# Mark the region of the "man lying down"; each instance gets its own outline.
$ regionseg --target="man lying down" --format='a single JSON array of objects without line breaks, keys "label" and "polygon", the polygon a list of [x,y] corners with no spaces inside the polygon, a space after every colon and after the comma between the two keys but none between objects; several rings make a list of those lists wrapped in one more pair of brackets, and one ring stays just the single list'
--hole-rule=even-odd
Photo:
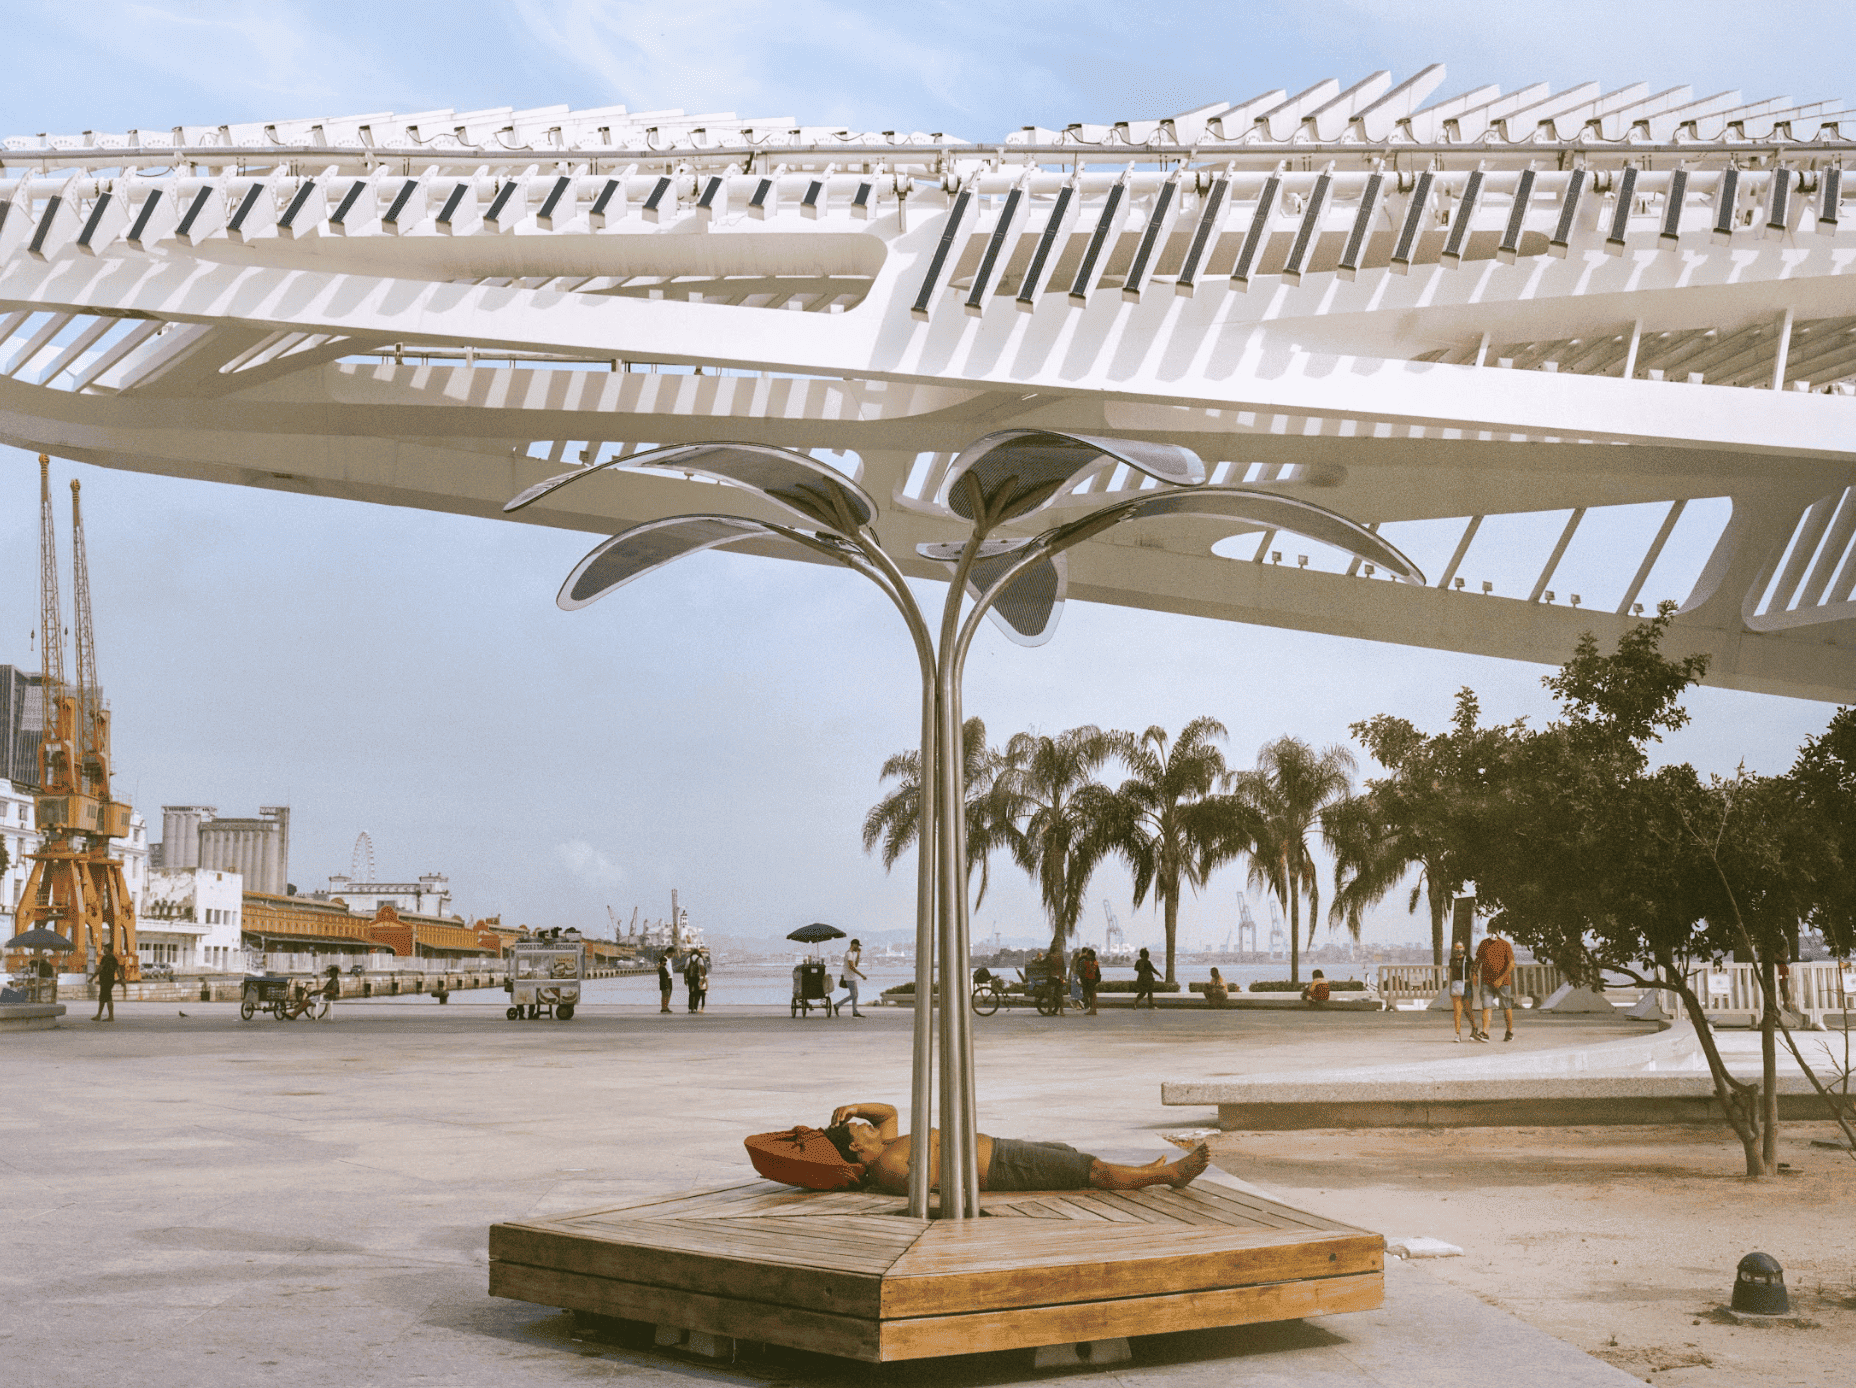
[{"label": "man lying down", "polygon": [[[1184,1188],[1209,1166],[1209,1151],[1202,1143],[1174,1162],[1161,1157],[1150,1164],[1135,1166],[1111,1164],[1063,1143],[994,1138],[978,1133],[976,1141],[981,1190],[1038,1191],[1082,1189],[1131,1190],[1161,1184]],[[887,1192],[907,1194],[912,1148],[912,1137],[898,1133],[898,1110],[889,1104],[863,1103],[837,1107],[825,1132],[846,1161],[866,1165],[865,1183]],[[930,1188],[938,1188],[939,1132],[930,1130]]]}]

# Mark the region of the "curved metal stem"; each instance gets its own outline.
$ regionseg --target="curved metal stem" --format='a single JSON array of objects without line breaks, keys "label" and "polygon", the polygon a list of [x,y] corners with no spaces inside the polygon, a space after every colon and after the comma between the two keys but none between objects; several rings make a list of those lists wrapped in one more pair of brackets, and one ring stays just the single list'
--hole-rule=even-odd
[{"label": "curved metal stem", "polygon": [[964,793],[959,700],[952,656],[967,579],[984,535],[976,526],[957,563],[944,606],[939,655],[940,838],[940,898],[938,902],[941,938],[942,1064],[940,1165],[941,1217],[966,1218],[978,1216],[978,1179],[971,1066],[971,1036],[965,994],[969,970],[966,943],[963,937],[964,863],[960,853],[964,816]]},{"label": "curved metal stem", "polygon": [[[856,539],[860,549],[887,579],[891,597],[905,618],[916,646],[922,674],[922,723],[918,770],[919,793],[917,835],[918,852],[915,989],[910,1132],[921,1136],[932,1132],[933,1006],[938,841],[936,808],[939,793],[938,720],[938,666],[934,646],[923,617],[899,569],[879,545],[859,534]],[[925,1220],[929,1216],[930,1164],[924,1147],[922,1159],[910,1162],[909,1216]],[[930,1142],[924,1135],[917,1142]]]}]

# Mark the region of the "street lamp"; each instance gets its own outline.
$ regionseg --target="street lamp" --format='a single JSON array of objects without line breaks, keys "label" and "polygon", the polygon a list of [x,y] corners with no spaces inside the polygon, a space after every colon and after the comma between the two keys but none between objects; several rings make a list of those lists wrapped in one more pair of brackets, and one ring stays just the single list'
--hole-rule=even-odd
[{"label": "street lamp", "polygon": [[[980,1214],[970,1018],[965,991],[970,966],[960,696],[965,659],[981,617],[990,617],[1018,644],[1039,645],[1053,636],[1067,584],[1067,550],[1121,523],[1183,516],[1238,521],[1309,536],[1379,565],[1403,581],[1423,583],[1417,567],[1376,534],[1336,513],[1290,497],[1241,488],[1205,486],[1205,467],[1194,451],[1175,445],[1020,428],[977,439],[954,459],[940,501],[971,529],[963,543],[919,546],[919,554],[952,567],[937,641],[899,569],[872,529],[878,508],[858,484],[804,454],[759,444],[721,443],[674,446],[575,470],[530,487],[504,506],[510,513],[615,464],[678,470],[742,487],[777,505],[799,526],[723,513],[682,515],[639,524],[599,544],[573,568],[556,600],[571,611],[692,553],[743,542],[830,560],[861,574],[881,588],[900,612],[916,647],[922,680],[916,965],[911,1124],[919,1150],[910,1165],[909,1214],[929,1215],[935,961],[940,960],[940,1214],[965,1219]],[[1125,463],[1159,486],[1105,505],[1028,538],[991,538],[993,530],[1036,513],[1091,472]],[[969,592],[974,602],[963,623],[960,615]]]}]

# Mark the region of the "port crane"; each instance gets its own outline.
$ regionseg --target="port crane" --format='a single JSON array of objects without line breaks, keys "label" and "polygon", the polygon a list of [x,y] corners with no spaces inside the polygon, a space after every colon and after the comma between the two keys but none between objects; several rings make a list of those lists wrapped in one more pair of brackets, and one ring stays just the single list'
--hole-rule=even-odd
[{"label": "port crane", "polygon": [[1114,957],[1127,952],[1124,933],[1108,899],[1104,897],[1103,904],[1107,921],[1103,953],[1105,957]]},{"label": "port crane", "polygon": [[1257,923],[1249,907],[1247,894],[1239,892],[1240,918],[1236,931],[1238,953],[1256,953],[1258,949],[1257,937],[1258,931]]},{"label": "port crane", "polygon": [[134,904],[123,875],[121,859],[111,856],[110,841],[130,835],[131,807],[111,796],[110,715],[104,704],[97,670],[79,481],[71,481],[75,683],[68,684],[48,457],[40,454],[41,486],[40,582],[43,726],[35,817],[43,841],[39,852],[28,855],[32,865],[15,915],[19,932],[47,927],[73,942],[66,969],[87,970],[107,948],[116,954],[126,981],[140,979]]}]

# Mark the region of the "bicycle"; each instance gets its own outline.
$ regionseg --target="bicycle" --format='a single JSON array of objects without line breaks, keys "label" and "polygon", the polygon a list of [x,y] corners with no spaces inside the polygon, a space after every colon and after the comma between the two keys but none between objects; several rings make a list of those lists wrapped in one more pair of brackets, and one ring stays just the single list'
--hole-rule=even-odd
[{"label": "bicycle", "polygon": [[1067,1005],[1081,1006],[1080,1001],[1070,998],[1065,980],[1058,976],[1046,976],[1038,981],[1035,996],[1037,1010],[1040,1016],[1053,1017],[1061,1015]]},{"label": "bicycle", "polygon": [[975,974],[971,1001],[973,1009],[978,1015],[989,1016],[995,1013],[1008,994],[1004,980],[982,968]]}]

